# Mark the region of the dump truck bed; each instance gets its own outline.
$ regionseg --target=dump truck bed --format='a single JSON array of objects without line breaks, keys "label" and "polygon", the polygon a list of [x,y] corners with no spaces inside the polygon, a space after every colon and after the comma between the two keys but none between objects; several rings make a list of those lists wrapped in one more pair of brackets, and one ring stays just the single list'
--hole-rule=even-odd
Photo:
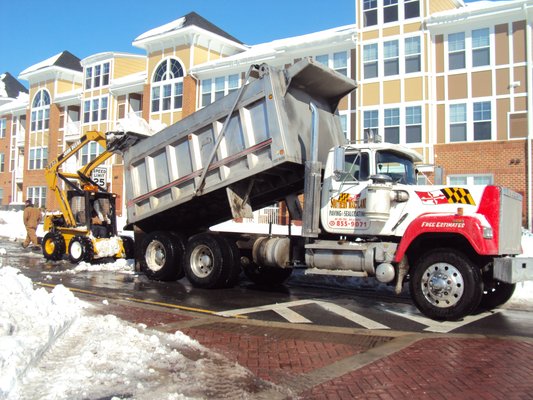
[{"label": "dump truck bed", "polygon": [[[343,144],[345,140],[339,119],[335,114],[339,101],[356,87],[354,81],[306,58],[284,71],[263,64],[253,71],[257,76],[249,80],[241,89],[211,104],[178,122],[122,151],[126,169],[126,188],[128,221],[143,229],[175,229],[178,224],[181,230],[195,230],[208,227],[254,210],[273,204],[289,195],[302,193],[304,185],[304,163],[310,156],[312,118],[309,103],[313,102],[319,110],[319,161],[324,162],[331,147]],[[222,137],[218,137],[225,125]]]}]

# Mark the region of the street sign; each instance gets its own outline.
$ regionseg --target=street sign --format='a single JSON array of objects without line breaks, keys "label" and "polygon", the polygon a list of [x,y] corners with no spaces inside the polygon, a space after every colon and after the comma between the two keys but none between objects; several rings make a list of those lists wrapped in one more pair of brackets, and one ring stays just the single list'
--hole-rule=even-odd
[{"label": "street sign", "polygon": [[105,187],[106,187],[107,179],[107,168],[103,167],[98,167],[93,170],[91,174],[91,178],[94,182],[100,186]]}]

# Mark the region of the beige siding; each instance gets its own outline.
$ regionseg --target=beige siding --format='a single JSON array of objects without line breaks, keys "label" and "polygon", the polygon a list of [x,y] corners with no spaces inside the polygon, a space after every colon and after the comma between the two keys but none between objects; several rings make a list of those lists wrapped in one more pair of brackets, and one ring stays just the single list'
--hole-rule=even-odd
[{"label": "beige siding", "polygon": [[391,27],[383,29],[383,33],[382,36],[385,37],[392,36],[396,36],[400,34],[400,27],[398,26],[394,26],[392,27]]},{"label": "beige siding", "polygon": [[445,143],[445,131],[446,121],[445,114],[446,116],[445,109],[445,105],[441,104],[440,103],[437,107],[436,123],[437,129],[437,143]]},{"label": "beige siding", "polygon": [[445,94],[446,96],[445,87],[445,78],[441,76],[436,78],[436,96],[438,101],[442,101],[445,100]]},{"label": "beige siding", "polygon": [[364,106],[377,105],[380,103],[380,87],[379,83],[372,83],[370,84],[365,84],[363,94],[362,105]]},{"label": "beige siding", "polygon": [[508,24],[495,25],[495,59],[497,65],[507,65],[509,62],[509,43]]},{"label": "beige siding", "polygon": [[383,84],[383,94],[385,104],[397,103],[401,102],[401,82],[398,80],[394,80],[392,81],[385,81]]},{"label": "beige siding", "polygon": [[489,71],[484,71],[476,72],[472,73],[472,77],[471,88],[473,97],[484,97],[492,95],[492,73],[489,69]]},{"label": "beige siding", "polygon": [[509,94],[509,84],[510,86],[509,69],[507,68],[503,68],[505,69],[500,69],[496,70],[496,95],[504,95]]},{"label": "beige siding", "polygon": [[437,74],[438,73],[442,73],[444,70],[444,36],[442,35],[436,35],[435,38],[435,49],[436,65],[435,65]]},{"label": "beige siding", "polygon": [[513,34],[513,55],[515,63],[524,62],[526,61],[525,42],[525,21],[517,21],[512,24]]},{"label": "beige siding", "polygon": [[510,110],[510,104],[509,99],[500,99],[496,101],[497,107],[497,135],[496,140],[504,140],[508,139],[507,124],[507,115]]},{"label": "beige siding", "polygon": [[467,74],[459,74],[455,75],[450,75],[448,78],[448,99],[462,99],[467,98],[467,91],[468,85]]}]

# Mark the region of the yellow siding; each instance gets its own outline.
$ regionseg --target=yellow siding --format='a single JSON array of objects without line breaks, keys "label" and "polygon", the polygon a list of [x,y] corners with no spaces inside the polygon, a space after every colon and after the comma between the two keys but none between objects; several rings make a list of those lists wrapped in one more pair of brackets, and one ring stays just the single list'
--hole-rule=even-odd
[{"label": "yellow siding", "polygon": [[114,64],[113,78],[119,78],[136,73],[144,71],[146,66],[146,62],[144,59],[130,58],[122,58],[120,57],[115,59]]},{"label": "yellow siding", "polygon": [[83,86],[79,83],[73,82],[72,81],[58,80],[57,85],[57,94],[62,93],[69,92],[73,91],[82,87]]},{"label": "yellow siding", "polygon": [[380,88],[379,83],[371,83],[369,84],[365,84],[364,86],[363,93],[362,106],[376,105],[380,103]]},{"label": "yellow siding", "polygon": [[436,96],[438,101],[442,101],[445,100],[445,81],[444,77],[437,77],[436,80]]},{"label": "yellow siding", "polygon": [[373,31],[364,32],[363,35],[362,40],[365,41],[370,40],[374,40],[379,38],[379,31],[375,30]]},{"label": "yellow siding", "polygon": [[424,96],[423,91],[423,77],[417,77],[405,79],[405,101],[416,101],[423,100]]},{"label": "yellow siding", "polygon": [[392,27],[391,27],[383,29],[383,37],[394,36],[396,36],[400,34],[400,27],[398,26],[394,26]]},{"label": "yellow siding", "polygon": [[429,6],[429,13],[432,14],[437,12],[449,10],[457,8],[452,0],[431,0]]},{"label": "yellow siding", "polygon": [[410,33],[417,32],[422,30],[422,27],[420,23],[412,23],[410,24],[405,24],[404,27],[404,33]]},{"label": "yellow siding", "polygon": [[387,81],[383,83],[384,102],[385,104],[398,103],[401,101],[401,83],[398,79],[393,81]]}]

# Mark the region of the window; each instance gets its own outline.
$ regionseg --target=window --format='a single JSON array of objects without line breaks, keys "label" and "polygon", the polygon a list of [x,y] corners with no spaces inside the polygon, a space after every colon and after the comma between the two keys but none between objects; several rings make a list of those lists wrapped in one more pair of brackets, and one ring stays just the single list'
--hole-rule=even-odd
[{"label": "window", "polygon": [[315,56],[315,60],[320,63],[346,76],[348,75],[348,59],[347,52],[338,52],[331,55],[326,54]]},{"label": "window", "polygon": [[40,208],[45,207],[46,203],[46,187],[44,186],[39,186],[35,187],[28,187],[27,192],[27,199],[31,200],[32,202],[35,206]]},{"label": "window", "polygon": [[364,22],[364,27],[373,26],[373,25],[377,25],[377,0],[363,0]]},{"label": "window", "polygon": [[368,141],[370,139],[374,139],[379,133],[379,111],[377,110],[364,111],[364,129],[365,141]]},{"label": "window", "polygon": [[385,109],[384,111],[385,141],[391,143],[400,144],[400,127],[399,129],[400,121],[400,112],[398,108],[394,108],[390,109]]},{"label": "window", "polygon": [[4,138],[6,137],[7,123],[7,119],[3,118],[1,119],[0,120],[0,138]]},{"label": "window", "polygon": [[213,79],[206,79],[201,81],[201,107],[204,107],[238,89],[239,87],[239,74],[232,74],[232,75],[220,77],[217,77]]},{"label": "window", "polygon": [[474,113],[474,140],[489,140],[492,138],[491,131],[491,103],[488,101],[484,102],[474,103],[473,107]]},{"label": "window", "polygon": [[47,160],[48,153],[48,147],[33,147],[35,148],[30,148],[29,153],[29,159],[28,170],[35,170],[42,169],[46,166],[48,159]]},{"label": "window", "polygon": [[479,175],[449,175],[447,179],[449,185],[461,186],[470,185],[491,185],[494,183],[493,176],[489,174],[483,174]]},{"label": "window", "polygon": [[4,153],[0,153],[0,172],[5,172],[5,155]]},{"label": "window", "polygon": [[398,40],[384,42],[384,76],[399,75],[399,57]]},{"label": "window", "polygon": [[483,29],[472,30],[472,64],[474,67],[481,66],[490,65],[490,42],[489,37],[490,33],[488,27]]},{"label": "window", "polygon": [[450,141],[453,142],[462,141],[466,141],[467,128],[466,109],[466,104],[455,104],[450,106]]},{"label": "window", "polygon": [[86,68],[85,73],[85,88],[88,89],[101,87],[109,85],[110,75],[110,61],[105,63],[96,65]]},{"label": "window", "polygon": [[419,0],[405,0],[404,3],[404,17],[405,19],[416,18],[420,16],[420,11]]},{"label": "window", "polygon": [[422,106],[413,106],[411,107],[406,107],[406,143],[418,143],[422,142]]},{"label": "window", "polygon": [[347,140],[350,140],[349,136],[348,127],[347,114],[339,114],[339,118],[341,126],[344,136]]},{"label": "window", "polygon": [[34,131],[47,130],[49,127],[50,99],[50,96],[47,90],[41,89],[43,90],[38,91],[32,103],[31,122],[31,131],[34,132]]},{"label": "window", "polygon": [[104,151],[103,147],[99,144],[95,142],[90,142],[81,149],[81,164],[82,166],[86,165],[93,160]]},{"label": "window", "polygon": [[460,69],[465,68],[465,36],[464,32],[447,35],[448,37],[449,64],[449,70]]},{"label": "window", "polygon": [[421,52],[420,37],[411,37],[405,39],[405,73],[421,72]]},{"label": "window", "polygon": [[383,11],[384,23],[398,21],[398,0],[384,0],[384,6]]},{"label": "window", "polygon": [[169,58],[160,63],[154,73],[152,84],[151,112],[157,112],[175,110],[182,108],[183,96],[183,81],[184,71],[180,62],[176,59]]},{"label": "window", "polygon": [[369,155],[367,152],[359,152],[361,153],[345,154],[345,163],[344,172],[346,172],[346,176],[342,180],[351,181],[365,181],[369,179],[370,172],[370,168]]},{"label": "window", "polygon": [[83,113],[84,117],[83,122],[87,124],[107,120],[108,116],[108,97],[103,97],[101,98],[94,98],[91,100],[85,100]]},{"label": "window", "polygon": [[378,78],[378,49],[377,44],[371,44],[363,47],[364,76],[365,79]]},{"label": "window", "polygon": [[201,106],[204,107],[210,104],[211,102],[211,88],[212,80],[210,79],[205,79],[207,80],[202,80],[201,85],[202,91],[202,95]]}]

